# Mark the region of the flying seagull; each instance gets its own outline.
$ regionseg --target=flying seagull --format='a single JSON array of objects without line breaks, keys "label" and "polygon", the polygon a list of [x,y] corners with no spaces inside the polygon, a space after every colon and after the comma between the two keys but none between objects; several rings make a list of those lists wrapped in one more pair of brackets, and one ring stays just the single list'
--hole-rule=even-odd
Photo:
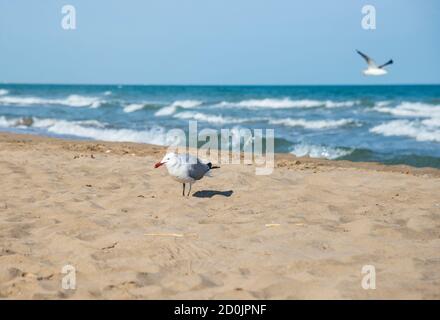
[{"label": "flying seagull", "polygon": [[383,65],[377,66],[374,60],[370,58],[370,57],[363,53],[358,50],[356,50],[358,54],[362,56],[366,61],[368,65],[368,69],[363,70],[363,74],[367,76],[379,76],[387,74],[387,71],[383,68],[389,65],[393,64],[393,60],[391,59]]},{"label": "flying seagull", "polygon": [[167,153],[164,157],[160,162],[156,163],[154,167],[157,168],[165,164],[169,173],[173,179],[183,184],[183,191],[182,195],[185,196],[185,187],[188,182],[190,186],[189,190],[187,195],[189,196],[191,191],[192,184],[201,179],[208,174],[211,169],[217,169],[220,167],[214,166],[210,163],[204,163],[199,159],[193,156],[186,154]]}]

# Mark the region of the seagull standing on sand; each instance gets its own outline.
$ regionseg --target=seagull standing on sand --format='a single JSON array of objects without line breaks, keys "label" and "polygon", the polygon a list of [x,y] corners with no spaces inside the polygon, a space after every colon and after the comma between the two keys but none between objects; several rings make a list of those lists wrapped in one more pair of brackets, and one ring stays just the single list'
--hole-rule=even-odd
[{"label": "seagull standing on sand", "polygon": [[363,53],[358,50],[356,50],[358,54],[362,56],[366,61],[368,65],[368,69],[363,70],[363,74],[367,76],[379,76],[387,74],[387,71],[383,68],[389,65],[393,64],[393,60],[391,59],[383,65],[377,66],[374,60],[370,58],[370,57]]},{"label": "seagull standing on sand", "polygon": [[185,188],[187,182],[190,186],[189,189],[188,196],[190,195],[192,184],[201,179],[207,174],[209,175],[210,169],[217,169],[220,167],[214,166],[210,163],[204,163],[199,159],[193,156],[186,154],[167,153],[161,161],[155,164],[154,168],[158,168],[164,164],[166,165],[168,172],[173,179],[183,184],[183,191],[182,195],[185,196]]}]

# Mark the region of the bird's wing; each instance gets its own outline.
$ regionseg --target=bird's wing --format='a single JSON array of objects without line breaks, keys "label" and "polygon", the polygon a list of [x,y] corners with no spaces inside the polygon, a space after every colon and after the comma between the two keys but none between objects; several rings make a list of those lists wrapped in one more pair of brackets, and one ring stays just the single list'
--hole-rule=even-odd
[{"label": "bird's wing", "polygon": [[196,180],[200,180],[210,169],[208,165],[199,161],[195,164],[189,164],[188,167],[188,175],[192,178]]},{"label": "bird's wing", "polygon": [[391,58],[389,61],[384,64],[379,66],[378,68],[384,68],[385,66],[393,64],[393,60]]},{"label": "bird's wing", "polygon": [[363,53],[358,50],[355,51],[364,58],[368,65],[368,66],[372,67],[376,67],[376,64],[373,59],[370,58],[370,57]]}]

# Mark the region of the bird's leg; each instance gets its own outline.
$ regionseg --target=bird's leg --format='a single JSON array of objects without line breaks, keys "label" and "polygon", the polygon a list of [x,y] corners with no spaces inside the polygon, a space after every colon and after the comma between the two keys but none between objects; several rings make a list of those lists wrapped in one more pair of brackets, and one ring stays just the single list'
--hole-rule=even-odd
[{"label": "bird's leg", "polygon": [[182,195],[185,196],[185,183],[183,183],[183,191]]},{"label": "bird's leg", "polygon": [[189,191],[187,196],[190,196],[192,185],[192,183],[190,183],[190,186]]}]

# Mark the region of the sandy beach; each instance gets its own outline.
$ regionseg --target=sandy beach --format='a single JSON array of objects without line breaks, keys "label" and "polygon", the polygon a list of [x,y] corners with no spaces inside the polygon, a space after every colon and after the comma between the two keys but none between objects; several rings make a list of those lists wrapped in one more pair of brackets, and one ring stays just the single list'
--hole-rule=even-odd
[{"label": "sandy beach", "polygon": [[[292,155],[277,155],[274,173],[267,176],[256,176],[254,165],[223,165],[214,175],[195,184],[191,197],[181,197],[181,185],[169,178],[165,168],[153,169],[153,164],[162,158],[165,148],[141,144],[61,140],[34,136],[0,133],[0,298],[19,299],[328,299],[440,299],[440,170],[339,161],[330,161],[296,158]],[[361,285],[363,265],[374,265],[376,272],[376,290],[364,290]],[[76,290],[66,290],[61,287],[64,265],[74,266],[76,271]]]}]

